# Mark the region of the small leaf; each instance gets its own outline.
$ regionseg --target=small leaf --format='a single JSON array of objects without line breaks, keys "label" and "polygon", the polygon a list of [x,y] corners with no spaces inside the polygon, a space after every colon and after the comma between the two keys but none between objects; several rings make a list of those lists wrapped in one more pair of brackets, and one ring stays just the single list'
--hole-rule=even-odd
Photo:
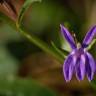
[{"label": "small leaf", "polygon": [[41,2],[41,0],[26,0],[23,6],[22,7],[19,15],[18,22],[20,24],[24,15],[24,14],[28,8],[29,8],[31,4],[37,1]]}]

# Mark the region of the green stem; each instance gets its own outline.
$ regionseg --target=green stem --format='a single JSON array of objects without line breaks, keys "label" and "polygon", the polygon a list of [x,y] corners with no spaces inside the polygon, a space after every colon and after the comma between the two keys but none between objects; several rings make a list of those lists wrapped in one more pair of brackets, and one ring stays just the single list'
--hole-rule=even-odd
[{"label": "green stem", "polygon": [[54,49],[53,47],[48,45],[47,43],[43,42],[43,40],[41,40],[32,34],[31,36],[28,32],[27,33],[22,25],[22,21],[25,13],[32,3],[38,1],[42,1],[40,0],[29,0],[25,1],[25,2],[22,7],[20,11],[20,15],[19,13],[18,18],[16,24],[16,25],[19,30],[20,33],[24,35],[27,39],[33,43],[41,49],[47,53],[55,57],[59,62],[63,63],[64,59],[64,55],[63,57],[62,55],[59,51],[55,50]]},{"label": "green stem", "polygon": [[68,54],[69,53],[64,50],[63,52],[58,48],[56,46],[53,42],[51,42],[52,46],[54,49],[55,50],[57,50],[55,51],[62,55],[63,58],[67,58],[66,57]]},{"label": "green stem", "polygon": [[19,30],[20,33],[24,36],[31,42],[33,43],[41,49],[47,53],[53,56],[62,64],[64,60],[64,58],[67,56],[62,56],[60,53],[55,50],[54,50],[53,46],[48,46],[47,43],[44,42],[35,36],[33,35],[31,35],[27,32],[26,32],[24,28],[20,26],[20,23],[19,25],[20,22],[18,24],[18,20],[16,24],[9,18],[6,16],[0,13],[1,17],[0,15],[0,19],[10,24],[11,26],[12,27],[17,30]]},{"label": "green stem", "polygon": [[44,42],[35,36],[33,35],[27,34],[29,33],[25,31],[24,28],[23,28],[20,26],[19,26],[18,22],[16,25],[20,33],[28,39],[28,40],[36,45],[44,51],[49,54],[53,56],[61,63],[63,63],[64,59],[64,56],[62,57],[63,56],[54,50],[53,49],[51,46],[49,46]]}]

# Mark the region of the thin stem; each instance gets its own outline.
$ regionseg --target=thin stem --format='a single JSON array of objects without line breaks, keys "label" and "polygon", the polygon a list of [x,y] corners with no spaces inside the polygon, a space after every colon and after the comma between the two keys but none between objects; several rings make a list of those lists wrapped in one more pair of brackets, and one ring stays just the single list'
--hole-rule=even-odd
[{"label": "thin stem", "polygon": [[64,57],[65,59],[68,54],[68,52],[64,50],[65,51],[62,51],[58,48],[56,46],[53,42],[51,42],[52,46],[54,49],[55,50],[57,50],[55,51],[62,55],[63,59]]},{"label": "thin stem", "polygon": [[64,56],[63,56],[59,53],[54,50],[51,46],[49,46],[44,42],[35,36],[33,35],[27,34],[29,33],[25,31],[24,28],[23,28],[20,26],[19,26],[18,22],[16,25],[20,33],[28,39],[28,40],[36,45],[44,51],[49,54],[53,56],[61,63],[63,63],[64,59]]},{"label": "thin stem", "polygon": [[20,11],[20,13],[17,20],[16,25],[20,33],[26,37],[26,38],[37,46],[41,49],[47,53],[52,55],[53,56],[58,60],[59,60],[59,62],[63,63],[64,60],[64,56],[61,55],[60,52],[59,52],[55,50],[54,49],[53,47],[48,45],[47,43],[43,42],[44,41],[40,39],[33,35],[34,34],[31,35],[27,32],[25,30],[23,26],[22,25],[22,21],[25,13],[32,3],[36,1],[42,1],[40,0],[33,0],[29,1],[31,0],[27,1],[29,0],[25,1],[25,2]]},{"label": "thin stem", "polygon": [[[64,57],[64,56],[63,56],[58,52],[55,50],[54,49],[52,46],[49,46],[44,42],[35,36],[33,35],[31,35],[27,32],[26,32],[24,28],[18,25],[20,24],[16,23],[16,25],[11,19],[4,15],[0,13],[0,19],[9,24],[10,24],[13,29],[20,30],[17,32],[19,32],[24,36],[31,42],[33,43],[41,49],[47,53],[53,56],[62,64],[65,58]],[[18,22],[18,21],[17,20],[17,22]],[[66,57],[67,56],[65,56],[65,57]]]},{"label": "thin stem", "polygon": [[[62,64],[63,64],[63,62],[66,56],[62,56],[58,51],[54,50],[53,46],[48,46],[48,44],[44,42],[35,36],[33,35],[31,35],[27,32],[26,32],[24,28],[20,26],[20,23],[19,25],[18,20],[16,24],[9,18],[6,16],[0,13],[0,19],[10,24],[12,28],[17,29],[15,30],[20,30],[17,32],[19,32],[24,36],[31,42],[33,43],[41,49],[47,53],[53,56]],[[65,53],[65,55],[66,55],[66,54]]]}]

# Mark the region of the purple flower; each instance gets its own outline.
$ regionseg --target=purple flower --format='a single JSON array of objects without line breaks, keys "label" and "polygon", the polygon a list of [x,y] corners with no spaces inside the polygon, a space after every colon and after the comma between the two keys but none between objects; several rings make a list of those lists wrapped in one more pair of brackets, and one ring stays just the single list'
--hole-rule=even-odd
[{"label": "purple flower", "polygon": [[94,37],[96,34],[96,25],[92,27],[86,35],[82,43],[83,44],[78,43],[76,44],[74,40],[74,39],[66,28],[62,25],[60,25],[61,28],[61,32],[62,34],[65,38],[69,44],[72,49],[72,50],[65,60],[64,63],[63,67],[63,71],[65,79],[67,82],[71,80],[73,73],[76,73],[76,76],[79,81],[84,79],[85,74],[86,74],[89,81],[91,81],[93,79],[94,71],[95,73],[95,69],[96,65],[95,67],[95,62],[92,56],[86,49],[92,41]]}]

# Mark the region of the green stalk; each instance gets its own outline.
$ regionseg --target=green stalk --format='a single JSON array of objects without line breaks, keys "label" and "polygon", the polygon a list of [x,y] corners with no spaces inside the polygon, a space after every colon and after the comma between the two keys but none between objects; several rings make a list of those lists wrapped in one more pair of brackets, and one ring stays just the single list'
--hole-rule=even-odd
[{"label": "green stalk", "polygon": [[14,23],[11,19],[4,15],[0,13],[0,19],[4,21],[6,23],[10,24],[12,28],[16,29],[16,31],[17,29],[19,33],[20,33],[25,37],[31,42],[33,43],[45,52],[53,56],[54,57],[62,64],[65,58],[66,58],[66,54],[64,55],[65,54],[61,55],[63,54],[59,52],[60,51],[55,50],[53,46],[49,46],[48,44],[44,42],[40,39],[33,35],[34,34],[30,35],[28,32],[27,33],[23,27],[21,27],[20,22],[17,21],[16,25],[15,22]]},{"label": "green stalk", "polygon": [[57,52],[52,48],[54,47],[49,46],[44,42],[35,36],[33,35],[31,35],[27,32],[26,32],[24,28],[18,25],[20,24],[16,23],[17,28],[22,35],[26,37],[29,41],[33,43],[45,52],[53,56],[61,63],[63,63],[64,59],[64,55],[63,57],[59,52]]},{"label": "green stalk", "polygon": [[61,64],[63,63],[64,59],[66,56],[62,56],[62,54],[61,54],[55,50],[54,50],[53,46],[49,46],[49,45],[38,38],[36,36],[32,35],[31,35],[27,32],[26,32],[24,28],[20,26],[21,25],[17,22],[15,25],[15,21],[14,23],[11,19],[4,15],[0,13],[0,19],[4,21],[4,22],[9,24],[9,26],[10,24],[12,28],[18,30],[19,34],[20,33],[25,37],[31,42],[33,43],[45,52],[51,55],[57,59]]},{"label": "green stalk", "polygon": [[33,3],[38,1],[41,2],[41,0],[26,0],[22,7],[18,16],[17,23],[16,21],[16,26],[20,33],[24,36],[31,42],[33,43],[45,52],[53,56],[61,63],[63,63],[65,55],[63,57],[62,55],[59,51],[55,50],[54,49],[53,47],[48,45],[47,43],[43,42],[44,41],[40,39],[33,35],[34,34],[31,35],[27,32],[25,30],[23,26],[22,25],[22,21],[25,13],[31,5]]}]

